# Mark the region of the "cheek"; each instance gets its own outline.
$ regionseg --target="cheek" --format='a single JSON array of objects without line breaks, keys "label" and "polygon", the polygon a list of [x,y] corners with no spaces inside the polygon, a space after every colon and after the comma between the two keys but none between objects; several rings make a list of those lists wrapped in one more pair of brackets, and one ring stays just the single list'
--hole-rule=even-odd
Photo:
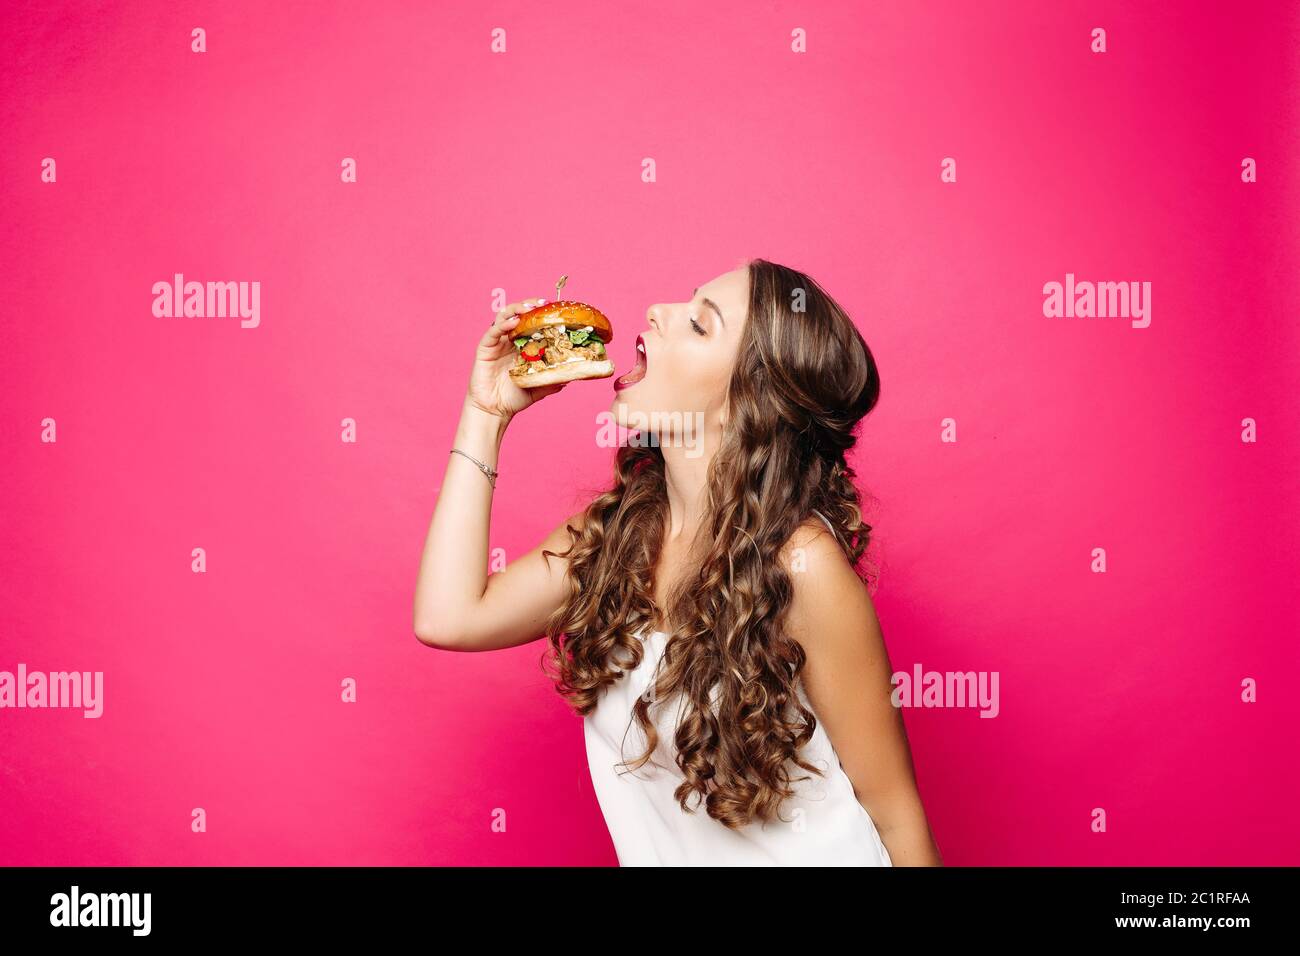
[{"label": "cheek", "polygon": [[670,373],[666,373],[652,382],[647,383],[647,388],[640,397],[640,401],[665,411],[692,409],[697,405],[704,390],[701,385],[701,378],[697,371],[676,368]]},{"label": "cheek", "polygon": [[726,392],[730,376],[730,364],[725,361],[719,361],[716,356],[710,356],[710,360],[696,365],[688,381],[683,383],[681,391],[684,400],[689,396],[691,409],[704,410],[719,407]]}]

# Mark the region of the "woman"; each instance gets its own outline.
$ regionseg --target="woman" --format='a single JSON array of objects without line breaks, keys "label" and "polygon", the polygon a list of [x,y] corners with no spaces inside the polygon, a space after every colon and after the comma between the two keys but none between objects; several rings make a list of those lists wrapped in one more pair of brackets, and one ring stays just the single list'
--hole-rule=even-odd
[{"label": "woman", "polygon": [[611,410],[621,424],[650,421],[649,432],[617,449],[614,485],[558,526],[535,550],[488,576],[488,518],[498,452],[507,424],[529,405],[566,386],[521,390],[508,377],[517,315],[546,301],[534,298],[503,309],[480,341],[449,463],[423,552],[414,604],[415,633],[429,646],[470,652],[511,646],[547,636],[557,688],[583,717],[592,780],[621,865],[698,864],[942,865],[917,792],[901,713],[891,703],[891,668],[868,592],[856,568],[869,539],[844,454],[855,442],[853,428],[877,403],[880,382],[870,349],[842,310],[809,276],[758,258],[697,288],[689,301],[653,305],[637,345],[645,365],[616,380]]}]

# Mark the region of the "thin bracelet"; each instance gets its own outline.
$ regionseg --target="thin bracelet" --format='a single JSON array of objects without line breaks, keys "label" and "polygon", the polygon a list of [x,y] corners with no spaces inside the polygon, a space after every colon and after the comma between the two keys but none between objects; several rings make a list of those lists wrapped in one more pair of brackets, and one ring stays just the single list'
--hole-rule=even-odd
[{"label": "thin bracelet", "polygon": [[475,464],[488,478],[493,488],[495,487],[498,471],[458,449],[454,448],[450,452],[460,454],[467,458]]}]

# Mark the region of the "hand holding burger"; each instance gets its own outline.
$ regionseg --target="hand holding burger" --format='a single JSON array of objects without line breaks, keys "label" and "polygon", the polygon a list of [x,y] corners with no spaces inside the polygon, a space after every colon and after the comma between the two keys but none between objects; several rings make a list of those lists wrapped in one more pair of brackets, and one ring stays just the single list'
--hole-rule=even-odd
[{"label": "hand holding burger", "polygon": [[[474,407],[506,421],[541,398],[559,391],[574,379],[612,376],[614,364],[605,353],[605,344],[612,339],[612,324],[597,310],[582,303],[564,300],[548,303],[543,299],[533,298],[502,308],[479,342],[467,392],[467,401]],[[563,277],[557,287],[561,287],[567,277]],[[526,317],[530,324],[520,326]]]}]

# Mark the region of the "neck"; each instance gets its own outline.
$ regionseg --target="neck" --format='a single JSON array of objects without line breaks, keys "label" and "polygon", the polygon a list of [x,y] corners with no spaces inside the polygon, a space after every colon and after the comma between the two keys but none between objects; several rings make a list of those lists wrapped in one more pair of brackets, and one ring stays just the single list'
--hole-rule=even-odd
[{"label": "neck", "polygon": [[719,439],[718,433],[711,429],[698,436],[691,448],[680,442],[672,442],[660,448],[665,464],[665,483],[669,509],[669,515],[666,539],[667,543],[691,542],[705,517],[708,469],[717,450]]}]

